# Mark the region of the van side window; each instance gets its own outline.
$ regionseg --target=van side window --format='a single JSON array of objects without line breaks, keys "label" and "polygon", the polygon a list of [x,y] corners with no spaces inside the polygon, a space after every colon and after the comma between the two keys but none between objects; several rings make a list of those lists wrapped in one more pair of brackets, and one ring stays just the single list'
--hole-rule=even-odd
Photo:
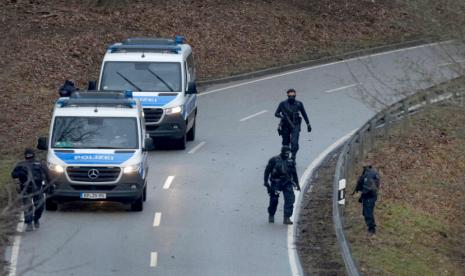
[{"label": "van side window", "polygon": [[190,54],[187,58],[187,65],[190,78],[190,81],[194,81],[196,80],[195,69],[194,63],[194,59],[192,54]]}]

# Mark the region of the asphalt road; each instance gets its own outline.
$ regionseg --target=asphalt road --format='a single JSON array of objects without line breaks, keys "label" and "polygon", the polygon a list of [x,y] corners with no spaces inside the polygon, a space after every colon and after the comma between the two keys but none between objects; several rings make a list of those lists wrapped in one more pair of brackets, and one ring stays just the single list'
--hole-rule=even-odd
[{"label": "asphalt road", "polygon": [[[268,159],[280,151],[280,140],[276,131],[278,121],[273,115],[278,103],[285,98],[285,90],[291,86],[297,90],[297,98],[304,103],[314,129],[311,135],[302,130],[300,141],[301,146],[297,160],[298,170],[300,175],[317,155],[341,137],[364,123],[375,112],[360,99],[366,92],[391,102],[400,97],[399,91],[413,91],[456,76],[444,50],[459,61],[463,61],[465,56],[452,44],[418,47],[293,71],[261,78],[211,87],[199,96],[198,138],[184,151],[159,150],[150,153],[150,170],[147,201],[143,213],[128,212],[125,207],[117,204],[72,204],[64,206],[59,212],[45,212],[40,230],[20,235],[16,275],[254,275],[291,275],[287,246],[287,226],[282,225],[282,200],[279,207],[275,224],[268,224],[266,210],[268,198],[263,183],[263,171]],[[11,247],[6,254],[7,261],[11,256]]]}]

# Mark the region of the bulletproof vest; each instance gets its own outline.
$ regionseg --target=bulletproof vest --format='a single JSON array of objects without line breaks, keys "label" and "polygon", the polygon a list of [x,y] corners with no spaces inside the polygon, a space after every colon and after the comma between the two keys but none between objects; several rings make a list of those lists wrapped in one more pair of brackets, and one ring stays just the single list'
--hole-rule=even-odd
[{"label": "bulletproof vest", "polygon": [[379,186],[378,187],[379,184],[377,180],[378,179],[378,175],[375,171],[371,170],[367,170],[363,176],[363,180],[362,191],[363,194],[375,194],[378,192]]},{"label": "bulletproof vest", "polygon": [[[300,125],[301,121],[301,118],[299,114],[300,114],[299,107],[300,102],[299,102],[296,100],[294,104],[290,104],[287,100],[285,101],[284,102],[284,106],[283,111],[289,120],[295,125]],[[286,121],[287,119],[283,120]]]},{"label": "bulletproof vest", "polygon": [[276,161],[271,174],[272,178],[277,179],[284,179],[288,177],[289,177],[289,169],[287,160],[284,160],[280,157],[275,158],[275,162]]},{"label": "bulletproof vest", "polygon": [[42,172],[41,165],[39,162],[33,161],[25,161],[20,163],[17,165],[22,167],[22,174],[19,178],[19,179],[21,183],[21,189],[22,189],[26,188],[28,192],[33,192],[40,188],[42,184],[43,178]]}]

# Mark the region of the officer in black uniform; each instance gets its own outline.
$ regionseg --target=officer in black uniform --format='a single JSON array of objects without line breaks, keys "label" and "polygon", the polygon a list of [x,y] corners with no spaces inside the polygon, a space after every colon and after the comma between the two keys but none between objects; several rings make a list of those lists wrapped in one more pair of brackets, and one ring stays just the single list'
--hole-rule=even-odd
[{"label": "officer in black uniform", "polygon": [[276,213],[279,197],[279,192],[282,191],[284,198],[284,217],[283,224],[294,224],[290,219],[293,212],[293,206],[295,199],[293,188],[294,186],[298,191],[300,188],[294,160],[289,158],[290,148],[287,146],[283,146],[281,150],[281,154],[271,158],[266,167],[264,175],[264,184],[268,191],[270,199],[268,210],[270,223],[274,223],[274,214]]},{"label": "officer in black uniform", "polygon": [[376,233],[376,226],[375,222],[374,213],[375,204],[377,200],[378,192],[380,185],[380,178],[378,173],[371,165],[363,166],[363,171],[359,178],[354,192],[360,192],[362,193],[359,199],[359,202],[362,203],[363,209],[363,214],[365,221],[368,228],[368,234],[373,235]]},{"label": "officer in black uniform", "polygon": [[288,99],[280,103],[274,115],[282,120],[279,125],[278,132],[282,137],[282,146],[291,146],[292,159],[296,160],[296,154],[299,148],[298,139],[299,141],[300,128],[302,119],[299,114],[300,113],[304,119],[306,123],[308,132],[311,132],[312,129],[306,112],[304,106],[302,102],[296,100],[296,91],[292,88],[287,91]]},{"label": "officer in black uniform", "polygon": [[37,230],[40,226],[39,221],[44,209],[44,202],[43,185],[45,184],[46,176],[45,171],[41,163],[35,160],[35,155],[33,149],[26,149],[24,153],[25,159],[17,164],[11,174],[13,179],[19,179],[18,192],[21,194],[24,211],[24,215],[26,227],[26,231],[31,231],[34,229],[32,224],[33,222],[35,227]]}]

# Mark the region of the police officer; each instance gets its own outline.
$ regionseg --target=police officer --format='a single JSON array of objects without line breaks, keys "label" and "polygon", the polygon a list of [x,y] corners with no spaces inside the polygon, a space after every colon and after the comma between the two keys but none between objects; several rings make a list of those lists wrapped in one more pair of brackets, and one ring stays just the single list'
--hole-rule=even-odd
[{"label": "police officer", "polygon": [[296,90],[291,88],[287,90],[288,99],[280,103],[274,115],[282,120],[279,125],[278,132],[282,137],[282,146],[291,146],[292,159],[296,160],[296,154],[299,148],[299,144],[298,143],[302,118],[300,117],[299,112],[304,119],[306,123],[308,132],[311,132],[312,129],[306,112],[304,106],[302,102],[296,100]]},{"label": "police officer", "polygon": [[280,155],[271,158],[266,167],[264,175],[264,184],[268,191],[270,198],[268,210],[270,223],[274,223],[274,217],[277,208],[279,197],[279,192],[282,191],[284,198],[284,218],[283,223],[289,225],[294,223],[290,219],[293,212],[293,206],[295,199],[293,188],[294,187],[298,190],[300,190],[297,173],[295,166],[295,162],[291,159],[289,159],[290,148],[287,146],[283,146]]},{"label": "police officer", "polygon": [[378,173],[371,165],[363,166],[363,171],[358,180],[357,185],[354,192],[362,192],[358,202],[362,203],[363,209],[363,214],[366,224],[368,228],[368,234],[373,236],[376,232],[376,226],[375,222],[374,213],[375,204],[377,200],[378,192],[380,185],[380,178]]},{"label": "police officer", "polygon": [[65,80],[64,84],[58,89],[58,90],[60,97],[70,97],[72,93],[79,90],[80,89],[76,88],[75,83],[73,80]]},{"label": "police officer", "polygon": [[13,179],[19,179],[18,191],[21,195],[24,212],[24,216],[26,225],[26,231],[31,231],[34,229],[32,224],[33,222],[36,230],[40,227],[39,221],[44,209],[44,204],[43,185],[46,179],[45,172],[41,163],[35,160],[34,150],[27,148],[24,153],[25,160],[18,163],[15,167],[11,174]]}]

